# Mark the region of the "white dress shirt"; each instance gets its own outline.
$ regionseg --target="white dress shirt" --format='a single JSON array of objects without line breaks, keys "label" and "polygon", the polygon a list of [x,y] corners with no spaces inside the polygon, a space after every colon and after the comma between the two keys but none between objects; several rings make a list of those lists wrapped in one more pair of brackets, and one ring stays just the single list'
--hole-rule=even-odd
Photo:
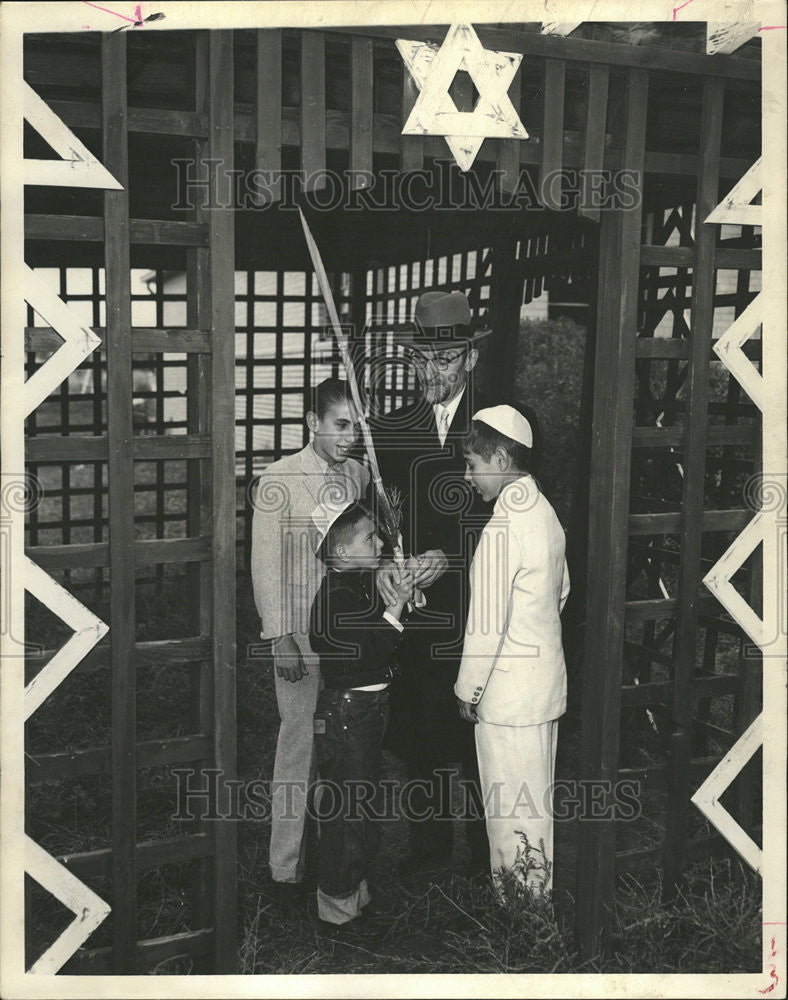
[{"label": "white dress shirt", "polygon": [[462,391],[446,404],[438,403],[433,405],[437,429],[441,446],[445,445],[445,435],[441,435],[441,427],[444,410],[448,413],[448,420],[445,426],[446,433],[450,427],[465,391],[465,386]]}]

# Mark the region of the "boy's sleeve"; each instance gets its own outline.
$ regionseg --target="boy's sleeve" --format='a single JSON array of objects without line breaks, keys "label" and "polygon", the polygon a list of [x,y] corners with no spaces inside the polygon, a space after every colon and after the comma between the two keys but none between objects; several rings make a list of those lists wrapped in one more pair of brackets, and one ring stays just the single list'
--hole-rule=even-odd
[{"label": "boy's sleeve", "polygon": [[402,638],[402,631],[383,618],[379,603],[359,609],[357,594],[348,587],[329,588],[324,584],[313,606],[310,631],[310,640],[313,650],[322,657],[351,661],[359,668],[386,666]]},{"label": "boy's sleeve", "polygon": [[563,566],[562,586],[559,604],[559,611],[560,613],[563,609],[570,591],[570,580],[568,568],[568,565],[565,558]]},{"label": "boy's sleeve", "polygon": [[455,695],[463,701],[476,704],[480,701],[497,659],[506,628],[513,571],[519,563],[519,546],[515,535],[506,524],[496,526],[489,522],[479,539],[470,570],[470,604],[465,634],[461,664],[454,688]]},{"label": "boy's sleeve", "polygon": [[284,606],[282,572],[283,561],[282,540],[282,519],[285,512],[281,509],[274,509],[277,505],[267,504],[260,499],[267,483],[273,490],[281,489],[281,484],[262,474],[256,490],[252,526],[251,561],[251,573],[255,602],[262,624],[261,636],[265,639],[270,639],[293,632],[292,622],[288,621]]}]

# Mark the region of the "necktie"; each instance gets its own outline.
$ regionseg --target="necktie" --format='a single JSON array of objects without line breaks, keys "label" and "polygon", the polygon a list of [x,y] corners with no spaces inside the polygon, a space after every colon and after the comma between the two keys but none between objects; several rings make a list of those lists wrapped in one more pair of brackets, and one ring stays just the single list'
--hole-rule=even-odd
[{"label": "necktie", "polygon": [[438,424],[438,434],[441,447],[443,447],[445,443],[449,428],[449,411],[445,408],[441,408],[441,411]]},{"label": "necktie", "polygon": [[347,484],[345,481],[345,475],[339,463],[335,465],[329,465],[324,474],[326,496],[323,499],[331,504],[336,504],[341,503],[348,499],[347,492]]}]

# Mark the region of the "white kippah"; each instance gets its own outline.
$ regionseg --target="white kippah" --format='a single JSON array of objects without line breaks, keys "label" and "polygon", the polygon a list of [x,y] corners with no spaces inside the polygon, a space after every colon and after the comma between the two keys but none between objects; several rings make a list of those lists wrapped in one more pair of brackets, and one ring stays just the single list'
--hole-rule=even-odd
[{"label": "white kippah", "polygon": [[481,421],[513,440],[524,445],[529,448],[533,448],[533,433],[529,421],[511,405],[500,404],[495,406],[484,408],[474,413],[472,419]]},{"label": "white kippah", "polygon": [[318,505],[311,514],[311,518],[316,534],[313,540],[313,547],[316,552],[326,537],[331,527],[341,514],[351,506],[355,501],[351,499],[338,502],[325,502]]}]

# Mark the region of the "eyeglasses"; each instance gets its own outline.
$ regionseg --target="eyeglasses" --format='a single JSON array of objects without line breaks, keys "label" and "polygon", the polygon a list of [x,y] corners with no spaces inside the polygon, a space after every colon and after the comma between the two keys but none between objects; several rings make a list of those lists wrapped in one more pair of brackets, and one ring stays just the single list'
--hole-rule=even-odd
[{"label": "eyeglasses", "polygon": [[461,360],[465,361],[466,351],[444,351],[427,355],[415,349],[410,349],[405,351],[405,358],[417,368],[426,368],[428,364],[432,364],[440,370],[446,370]]}]

